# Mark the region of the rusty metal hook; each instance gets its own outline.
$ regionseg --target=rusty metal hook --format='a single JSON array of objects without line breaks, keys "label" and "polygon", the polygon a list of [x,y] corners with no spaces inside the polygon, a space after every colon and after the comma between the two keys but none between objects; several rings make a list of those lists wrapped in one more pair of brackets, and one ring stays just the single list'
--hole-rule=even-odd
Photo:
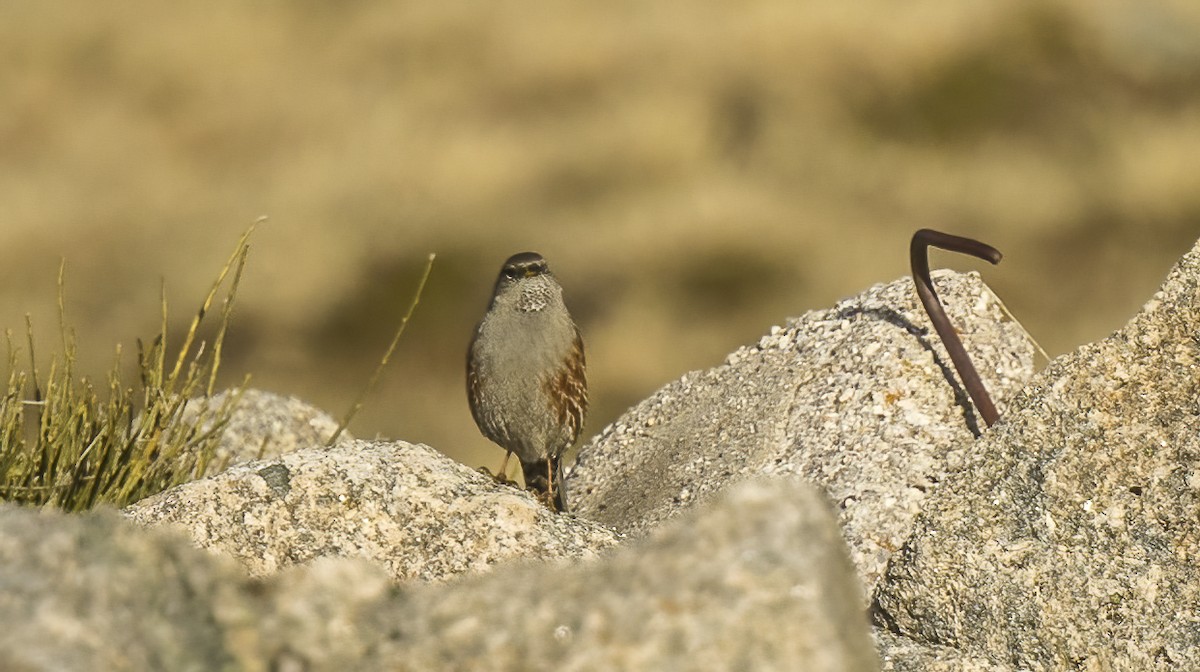
[{"label": "rusty metal hook", "polygon": [[970,255],[997,265],[1003,257],[998,250],[977,240],[948,234],[930,229],[921,229],[913,234],[910,246],[910,260],[913,278],[918,295],[936,331],[946,348],[966,390],[986,424],[990,427],[997,421],[999,415],[980,377],[947,315],[935,291],[930,275],[927,248],[931,246],[946,250]]}]

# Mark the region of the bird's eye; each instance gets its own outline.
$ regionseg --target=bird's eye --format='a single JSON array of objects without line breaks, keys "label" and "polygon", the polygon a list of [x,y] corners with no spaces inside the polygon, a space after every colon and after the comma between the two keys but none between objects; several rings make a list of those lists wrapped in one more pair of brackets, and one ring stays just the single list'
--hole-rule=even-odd
[{"label": "bird's eye", "polygon": [[510,267],[503,268],[502,274],[505,278],[510,279],[516,279],[520,275],[518,269]]}]

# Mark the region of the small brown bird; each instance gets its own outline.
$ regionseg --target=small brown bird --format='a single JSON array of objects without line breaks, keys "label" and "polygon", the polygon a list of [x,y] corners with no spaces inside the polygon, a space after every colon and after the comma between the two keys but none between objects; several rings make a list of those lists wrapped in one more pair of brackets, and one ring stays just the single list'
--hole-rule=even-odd
[{"label": "small brown bird", "polygon": [[472,415],[483,435],[506,450],[505,466],[510,455],[515,453],[522,464],[526,486],[546,496],[558,512],[566,510],[566,495],[562,486],[561,455],[576,442],[583,425],[588,405],[584,348],[581,336],[563,301],[562,290],[545,261],[537,252],[522,252],[507,259],[496,281],[488,310],[477,327],[467,353],[467,392]]}]

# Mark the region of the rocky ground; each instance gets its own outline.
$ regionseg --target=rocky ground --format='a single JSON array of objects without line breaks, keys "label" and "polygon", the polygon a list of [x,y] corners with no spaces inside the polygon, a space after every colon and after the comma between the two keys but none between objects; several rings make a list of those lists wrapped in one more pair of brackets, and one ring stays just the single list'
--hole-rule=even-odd
[{"label": "rocky ground", "polygon": [[149,669],[210,670],[647,669],[860,670],[1171,670],[1199,668],[1200,446],[1200,252],[1198,245],[1179,262],[1159,291],[1123,329],[1033,371],[1033,344],[977,276],[941,272],[935,282],[1003,415],[998,425],[982,427],[905,277],[786,323],[709,371],[691,372],[637,405],[584,446],[567,482],[572,514],[553,515],[530,496],[451,461],[429,447],[397,441],[343,440],[327,449],[320,439],[329,419],[302,403],[255,391],[241,410],[228,439],[253,442],[255,458],[116,511],[72,515],[2,507],[0,520],[0,668],[18,670]]}]

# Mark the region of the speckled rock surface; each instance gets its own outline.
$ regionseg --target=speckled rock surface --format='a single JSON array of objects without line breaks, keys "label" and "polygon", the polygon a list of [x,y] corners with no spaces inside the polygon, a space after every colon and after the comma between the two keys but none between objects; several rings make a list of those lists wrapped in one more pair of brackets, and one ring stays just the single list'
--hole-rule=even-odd
[{"label": "speckled rock surface", "polygon": [[912,640],[883,629],[875,628],[872,633],[880,650],[882,672],[1021,672],[1016,668],[999,664],[982,657],[972,656],[952,647],[933,645]]},{"label": "speckled rock surface", "polygon": [[896,554],[877,594],[879,624],[920,644],[948,647],[1020,670],[1200,670],[1200,401],[1200,246],[1181,259],[1160,291],[1127,326],[1107,339],[1055,360],[1022,395],[1010,402],[1008,414],[971,450],[927,505],[911,540]]},{"label": "speckled rock surface", "polygon": [[827,502],[814,488],[793,479],[760,479],[734,488],[711,506],[664,526],[642,542],[623,547],[598,563],[553,570],[534,565],[515,567],[448,585],[416,589],[392,625],[409,644],[401,657],[403,670],[465,669],[476,670],[661,670],[850,671],[879,669],[861,606],[860,590]]},{"label": "speckled rock surface", "polygon": [[703,670],[724,669],[862,672],[878,669],[854,575],[827,503],[811,486],[776,478],[737,487],[710,507],[664,527],[648,538],[592,562],[516,563],[464,580],[397,587],[377,564],[354,558],[322,558],[260,581],[249,579],[231,561],[196,549],[179,536],[137,526],[111,513],[66,516],[0,506],[0,668],[7,671],[206,670],[341,672],[348,670]]},{"label": "speckled rock surface", "polygon": [[[572,511],[626,532],[640,533],[737,481],[758,474],[798,474],[824,488],[835,503],[854,562],[866,586],[873,586],[892,552],[905,541],[929,491],[973,449],[974,431],[980,425],[918,300],[911,279],[903,278],[772,329],[757,345],[741,348],[716,369],[688,374],[635,407],[584,447],[567,481]],[[1019,326],[1006,318],[998,301],[975,274],[937,272],[936,287],[999,408],[1032,374],[1033,346]]]},{"label": "speckled rock surface", "polygon": [[493,481],[425,446],[403,443],[352,441],[331,448],[295,451],[277,458],[235,466],[218,475],[178,486],[128,507],[124,512],[142,525],[177,525],[198,545],[236,557],[253,576],[269,575],[284,567],[327,556],[361,557],[381,564],[395,580],[435,580],[470,571],[482,571],[503,560],[520,557],[544,559],[588,557],[617,542],[617,535],[598,524],[568,516],[555,515],[526,493]]},{"label": "speckled rock surface", "polygon": [[[337,428],[338,422],[325,412],[293,397],[287,397],[256,389],[245,389],[237,400],[228,422],[222,430],[222,436],[214,459],[207,472],[209,476],[219,471],[222,465],[228,466],[257,459],[268,459],[300,449],[323,448]],[[212,415],[227,403],[234,403],[237,392],[230,390],[205,398],[190,399],[184,407],[182,417],[184,421],[203,413],[208,419],[200,424],[203,430],[212,427]],[[339,443],[353,440],[353,436],[344,431],[339,437]]]},{"label": "speckled rock surface", "polygon": [[228,670],[235,660],[225,648],[226,631],[217,621],[216,604],[243,590],[243,581],[234,563],[211,558],[180,539],[165,538],[130,525],[114,512],[68,515],[0,505],[0,670],[17,672],[107,670]]}]

